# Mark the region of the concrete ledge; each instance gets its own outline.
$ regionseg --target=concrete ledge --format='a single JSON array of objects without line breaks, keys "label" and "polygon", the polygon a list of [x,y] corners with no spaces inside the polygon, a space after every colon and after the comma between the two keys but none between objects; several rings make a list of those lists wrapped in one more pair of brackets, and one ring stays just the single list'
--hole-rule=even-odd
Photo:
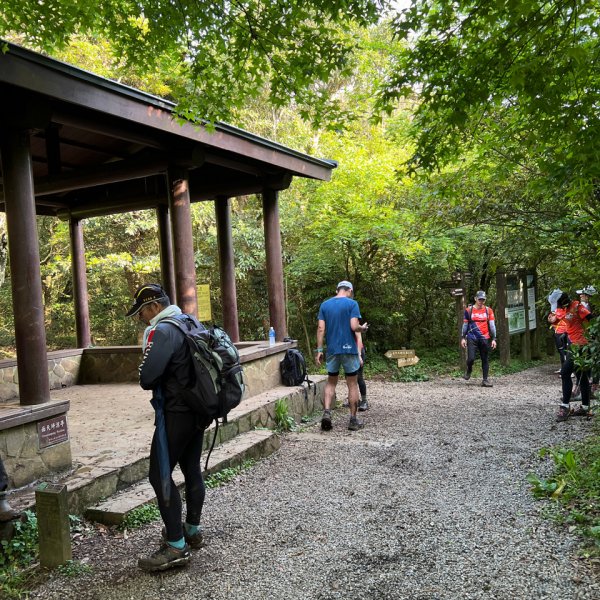
[{"label": "concrete ledge", "polygon": [[68,412],[70,405],[70,401],[52,401],[34,405],[21,405],[17,402],[10,402],[0,403],[0,431],[35,421],[40,421],[59,414],[63,414]]}]

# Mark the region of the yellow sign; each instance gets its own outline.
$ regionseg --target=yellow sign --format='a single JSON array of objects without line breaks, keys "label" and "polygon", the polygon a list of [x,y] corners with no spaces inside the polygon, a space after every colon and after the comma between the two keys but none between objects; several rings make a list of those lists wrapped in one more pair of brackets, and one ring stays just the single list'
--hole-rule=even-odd
[{"label": "yellow sign", "polygon": [[406,358],[415,357],[415,350],[400,349],[402,350],[389,350],[383,355],[387,358]]},{"label": "yellow sign", "polygon": [[201,321],[211,321],[212,317],[210,297],[210,285],[206,284],[197,285],[197,293],[198,315],[198,319]]},{"label": "yellow sign", "polygon": [[398,361],[398,367],[402,367],[414,365],[418,363],[420,359],[416,356],[412,356],[414,357],[399,358]]}]

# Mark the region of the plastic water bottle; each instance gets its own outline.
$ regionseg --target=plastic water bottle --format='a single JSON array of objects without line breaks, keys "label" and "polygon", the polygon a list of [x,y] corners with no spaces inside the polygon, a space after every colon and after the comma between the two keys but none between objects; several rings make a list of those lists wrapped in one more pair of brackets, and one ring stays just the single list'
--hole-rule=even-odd
[{"label": "plastic water bottle", "polygon": [[269,335],[269,345],[270,347],[275,345],[276,342],[275,337],[275,331],[273,327],[270,327],[268,337]]}]

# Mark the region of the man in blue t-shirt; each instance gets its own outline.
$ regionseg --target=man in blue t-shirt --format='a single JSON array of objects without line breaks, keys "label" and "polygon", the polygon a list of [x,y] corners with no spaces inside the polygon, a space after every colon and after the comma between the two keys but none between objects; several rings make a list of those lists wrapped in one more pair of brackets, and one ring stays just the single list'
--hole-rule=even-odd
[{"label": "man in blue t-shirt", "polygon": [[324,411],[321,423],[321,428],[326,431],[332,429],[331,409],[339,374],[340,366],[343,367],[348,388],[348,397],[351,415],[348,429],[352,431],[359,430],[364,425],[356,418],[359,395],[357,380],[357,375],[360,368],[360,362],[355,333],[368,331],[368,323],[360,325],[359,321],[361,317],[358,303],[352,299],[353,293],[353,285],[348,281],[341,281],[337,286],[336,295],[322,303],[319,310],[318,319],[316,359],[317,366],[321,364],[323,356],[323,343],[326,336],[327,344],[327,357],[326,366],[328,374],[324,400]]}]

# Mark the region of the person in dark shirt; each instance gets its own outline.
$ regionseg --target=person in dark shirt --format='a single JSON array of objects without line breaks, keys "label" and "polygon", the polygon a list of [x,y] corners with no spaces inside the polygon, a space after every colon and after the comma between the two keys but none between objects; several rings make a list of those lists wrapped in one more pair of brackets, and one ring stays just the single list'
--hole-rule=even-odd
[{"label": "person in dark shirt", "polygon": [[[190,549],[202,546],[202,534],[200,530],[200,519],[205,497],[205,487],[200,468],[200,459],[203,442],[203,432],[208,423],[199,423],[196,413],[192,412],[182,398],[182,392],[189,385],[192,375],[189,349],[182,331],[174,324],[160,321],[164,319],[191,319],[195,325],[202,327],[193,316],[183,314],[179,307],[172,305],[165,291],[159,284],[147,284],[139,287],[134,296],[134,304],[126,315],[130,317],[137,315],[147,326],[143,341],[143,359],[139,368],[140,384],[143,389],[153,390],[153,403],[159,400],[164,407],[164,421],[168,450],[168,458],[162,452],[158,413],[150,454],[149,480],[156,493],[158,506],[165,525],[163,532],[163,542],[158,550],[147,557],[139,559],[138,566],[145,571],[160,571],[187,564],[190,559]],[[168,459],[171,472],[178,463],[185,479],[186,501],[186,521],[182,524],[182,501],[177,487],[171,477],[169,486],[170,492],[166,497],[160,459]]]}]

